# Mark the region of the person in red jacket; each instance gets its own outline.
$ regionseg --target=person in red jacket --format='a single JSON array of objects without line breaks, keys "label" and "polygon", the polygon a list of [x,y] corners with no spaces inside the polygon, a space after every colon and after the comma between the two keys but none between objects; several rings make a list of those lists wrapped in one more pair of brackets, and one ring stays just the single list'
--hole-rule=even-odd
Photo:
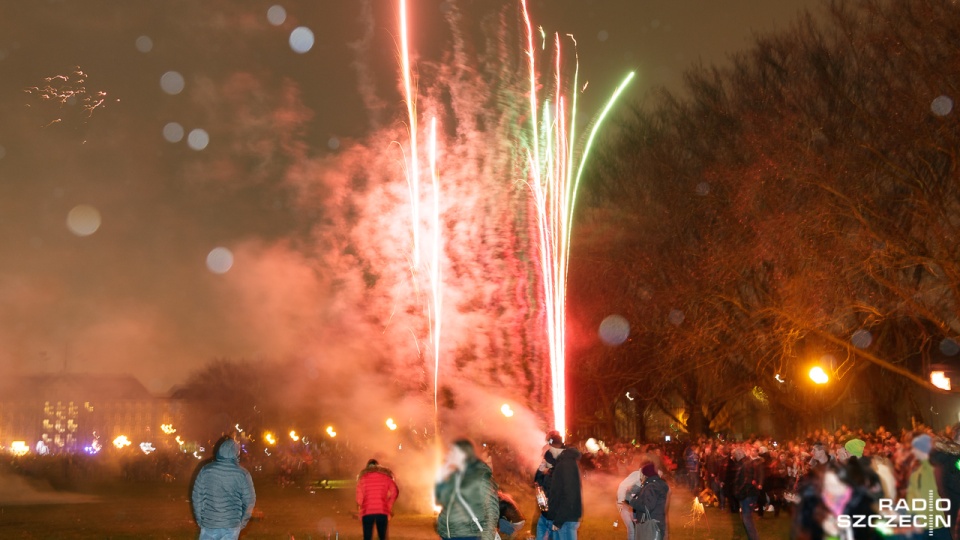
[{"label": "person in red jacket", "polygon": [[356,499],[362,524],[364,540],[372,540],[374,525],[376,527],[379,540],[387,540],[387,526],[389,518],[392,514],[392,506],[399,494],[399,488],[390,469],[380,466],[377,460],[371,458],[358,477],[356,492]]}]

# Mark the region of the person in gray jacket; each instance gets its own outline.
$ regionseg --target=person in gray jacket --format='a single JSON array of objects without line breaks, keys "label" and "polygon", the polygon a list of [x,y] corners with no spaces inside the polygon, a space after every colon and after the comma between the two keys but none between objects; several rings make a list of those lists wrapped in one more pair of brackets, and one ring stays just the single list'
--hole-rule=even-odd
[{"label": "person in gray jacket", "polygon": [[202,466],[197,475],[192,490],[192,506],[195,519],[201,530],[199,540],[236,540],[251,518],[256,500],[254,485],[250,473],[239,465],[240,448],[232,438],[223,438],[216,444],[214,460]]}]

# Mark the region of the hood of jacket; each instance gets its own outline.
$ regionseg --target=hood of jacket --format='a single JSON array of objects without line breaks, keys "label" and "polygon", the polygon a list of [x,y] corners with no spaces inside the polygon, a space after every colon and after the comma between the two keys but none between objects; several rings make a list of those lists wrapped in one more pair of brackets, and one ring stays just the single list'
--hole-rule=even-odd
[{"label": "hood of jacket", "polygon": [[566,447],[563,451],[557,458],[557,462],[572,460],[576,461],[581,459],[582,453],[575,447]]},{"label": "hood of jacket", "polygon": [[238,463],[239,459],[240,449],[236,442],[232,439],[225,439],[220,445],[217,451],[216,461],[221,462],[227,462]]}]

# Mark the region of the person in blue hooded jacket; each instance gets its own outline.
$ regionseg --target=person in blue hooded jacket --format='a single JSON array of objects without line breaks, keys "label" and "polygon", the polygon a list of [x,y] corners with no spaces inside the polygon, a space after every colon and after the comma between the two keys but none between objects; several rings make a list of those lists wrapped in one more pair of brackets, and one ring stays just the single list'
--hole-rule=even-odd
[{"label": "person in blue hooded jacket", "polygon": [[236,540],[251,518],[256,500],[254,485],[250,473],[239,465],[240,448],[232,438],[222,438],[215,448],[215,459],[205,465],[199,470],[192,489],[192,506],[195,519],[201,530],[199,540]]}]

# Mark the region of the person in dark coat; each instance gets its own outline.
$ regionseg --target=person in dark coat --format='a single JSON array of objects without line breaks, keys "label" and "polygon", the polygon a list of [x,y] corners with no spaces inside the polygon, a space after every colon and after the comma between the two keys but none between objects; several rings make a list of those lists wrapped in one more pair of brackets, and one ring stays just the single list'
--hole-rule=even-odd
[{"label": "person in dark coat", "polygon": [[553,510],[550,504],[548,495],[551,491],[554,469],[557,458],[563,450],[562,438],[558,431],[549,431],[546,436],[547,445],[542,451],[542,460],[534,476],[534,485],[537,492],[537,499],[540,512],[536,527],[536,540],[543,540],[550,537],[553,526]]},{"label": "person in dark coat", "polygon": [[[739,468],[735,483],[736,487],[735,496],[740,505],[740,512],[745,531],[749,540],[758,540],[759,536],[754,520],[754,515],[756,511],[761,488],[758,476],[758,466],[751,457],[746,456],[740,448],[734,451],[734,455],[738,458]],[[763,463],[759,458],[755,461]]]},{"label": "person in dark coat", "polygon": [[576,447],[565,447],[557,458],[551,489],[548,495],[549,505],[553,513],[552,538],[559,540],[575,540],[583,513],[581,477],[579,462],[582,455]]},{"label": "person in dark coat", "polygon": [[236,540],[251,518],[256,501],[256,495],[251,475],[239,465],[240,448],[233,439],[224,437],[215,445],[215,459],[202,467],[199,471],[193,485],[191,501],[193,511],[197,524],[201,527],[199,540]]},{"label": "person in dark coat", "polygon": [[655,467],[651,462],[640,468],[643,479],[640,485],[632,487],[627,497],[635,511],[635,518],[638,522],[642,516],[648,511],[652,519],[656,520],[662,538],[666,536],[666,507],[669,494],[669,487],[665,481],[661,479]]}]

